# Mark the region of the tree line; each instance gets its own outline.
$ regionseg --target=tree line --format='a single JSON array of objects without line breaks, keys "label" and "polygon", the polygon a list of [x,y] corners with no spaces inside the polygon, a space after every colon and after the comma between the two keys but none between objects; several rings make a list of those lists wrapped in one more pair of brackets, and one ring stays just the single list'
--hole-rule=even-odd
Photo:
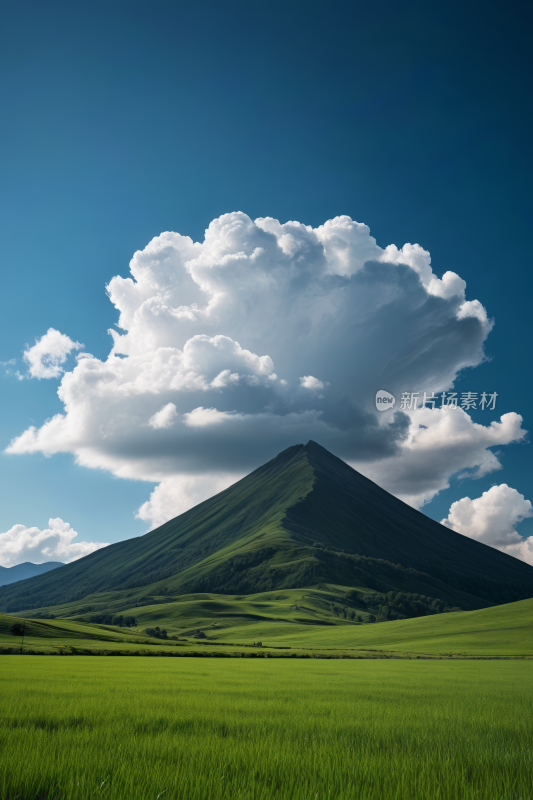
[{"label": "tree line", "polygon": [[92,623],[112,625],[122,627],[132,627],[137,624],[137,620],[134,616],[128,615],[124,616],[122,615],[100,614],[94,614],[90,616],[88,621]]},{"label": "tree line", "polygon": [[454,612],[462,610],[457,606],[449,606],[445,600],[417,593],[403,592],[393,590],[386,593],[369,593],[353,590],[347,592],[345,596],[346,601],[368,611],[379,621],[402,619],[441,613]]}]

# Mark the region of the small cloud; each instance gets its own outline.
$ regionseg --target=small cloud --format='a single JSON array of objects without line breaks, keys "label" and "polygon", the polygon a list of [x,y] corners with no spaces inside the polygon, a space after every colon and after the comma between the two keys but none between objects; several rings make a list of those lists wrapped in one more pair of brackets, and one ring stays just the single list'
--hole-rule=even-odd
[{"label": "small cloud", "polygon": [[234,418],[238,415],[220,411],[215,408],[205,408],[200,406],[190,412],[184,414],[183,417],[185,423],[188,427],[197,428],[201,428],[218,424],[224,421]]},{"label": "small cloud", "polygon": [[310,375],[306,376],[300,378],[300,383],[302,387],[307,389],[312,392],[316,392],[320,391],[324,389],[326,384],[318,379]]},{"label": "small cloud", "polygon": [[50,518],[49,523],[49,528],[41,530],[36,527],[29,528],[22,524],[17,524],[5,533],[0,533],[0,564],[5,567],[10,567],[28,561],[35,563],[41,563],[52,561],[70,562],[87,555],[108,545],[107,543],[83,542],[72,543],[78,534],[73,530],[68,522],[64,522],[61,518]]},{"label": "small cloud", "polygon": [[155,429],[163,429],[172,427],[177,417],[177,410],[175,404],[170,402],[164,406],[149,419],[148,425]]},{"label": "small cloud", "polygon": [[[30,376],[40,379],[57,378],[64,372],[62,367],[71,351],[80,349],[84,345],[73,341],[66,335],[54,329],[50,328],[35,344],[24,351],[23,358],[28,363]],[[17,374],[18,379],[24,379],[18,372]]]},{"label": "small cloud", "polygon": [[482,542],[533,565],[533,536],[524,540],[516,530],[516,526],[524,519],[533,516],[532,503],[515,489],[505,484],[493,486],[480,497],[473,500],[467,496],[451,504],[448,517],[441,520],[441,524],[464,535]]}]

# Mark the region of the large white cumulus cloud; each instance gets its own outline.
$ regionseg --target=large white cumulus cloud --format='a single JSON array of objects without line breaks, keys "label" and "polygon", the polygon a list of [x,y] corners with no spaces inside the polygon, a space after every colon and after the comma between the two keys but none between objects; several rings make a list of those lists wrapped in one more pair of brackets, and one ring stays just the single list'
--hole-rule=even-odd
[{"label": "large white cumulus cloud", "polygon": [[[30,427],[9,445],[8,452],[70,452],[85,466],[107,469],[119,477],[162,482],[140,512],[142,518],[158,522],[208,496],[210,490],[246,473],[289,445],[313,439],[345,459],[362,465],[391,462],[422,446],[424,437],[415,439],[410,418],[401,412],[378,420],[373,410],[373,394],[381,387],[393,392],[449,389],[460,370],[483,361],[483,344],[492,324],[480,302],[465,297],[465,281],[449,270],[440,279],[432,270],[429,253],[417,245],[378,247],[367,226],[340,216],[314,229],[294,221],[283,224],[269,217],[253,221],[241,212],[224,215],[211,223],[202,243],[173,232],[162,233],[132,257],[130,278],[114,277],[108,285],[109,297],[119,313],[118,330],[112,331],[113,346],[105,362],[83,353],[74,368],[63,375],[58,393],[65,410],[39,427]],[[466,467],[482,469],[495,458],[485,448],[520,438],[520,420],[516,415],[485,435],[464,419],[464,437],[472,440],[463,459],[458,448],[452,467],[424,490],[424,499],[442,486],[452,472]],[[432,448],[447,447],[445,424],[436,417],[431,429]]]},{"label": "large white cumulus cloud", "polygon": [[0,533],[0,564],[5,567],[10,567],[28,561],[35,563],[43,563],[49,561],[59,561],[68,563],[106,546],[107,543],[79,542],[72,542],[79,535],[71,527],[69,523],[59,518],[51,518],[47,529],[40,529],[36,527],[27,527],[22,524],[17,524],[4,533]]},{"label": "large white cumulus cloud", "polygon": [[516,527],[523,519],[533,516],[532,503],[516,490],[504,483],[493,487],[476,499],[465,497],[451,505],[448,517],[440,522],[448,527],[460,533],[492,546],[533,565],[533,537],[523,538],[516,532]]}]

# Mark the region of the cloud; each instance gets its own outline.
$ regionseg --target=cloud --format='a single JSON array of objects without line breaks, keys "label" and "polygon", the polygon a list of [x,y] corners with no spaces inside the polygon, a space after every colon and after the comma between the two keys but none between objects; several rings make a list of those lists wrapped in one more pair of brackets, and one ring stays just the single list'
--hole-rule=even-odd
[{"label": "cloud", "polygon": [[516,527],[523,519],[533,516],[532,503],[516,490],[505,484],[492,487],[480,497],[473,500],[466,496],[451,505],[448,517],[440,522],[457,532],[491,546],[533,565],[533,537],[523,538],[516,532]]},{"label": "cloud", "polygon": [[[383,386],[398,397],[401,392],[448,389],[460,371],[484,361],[483,344],[493,324],[478,301],[465,298],[466,283],[452,271],[439,278],[432,270],[429,253],[416,244],[379,248],[366,226],[343,215],[314,228],[293,221],[282,224],[271,218],[252,220],[240,211],[212,220],[201,243],[174,232],[163,233],[132,257],[129,278],[117,276],[108,283],[108,294],[119,315],[110,353],[104,361],[87,354],[63,374],[58,394],[65,408],[58,415],[21,433],[6,449],[12,454],[72,452],[78,463],[123,477],[165,484],[143,508],[143,519],[162,517],[155,500],[185,493],[173,506],[181,508],[199,497],[202,480],[206,494],[221,475],[239,477],[292,444],[314,439],[341,457],[367,465],[402,459],[421,442],[413,435],[411,416],[398,411],[378,420],[374,403],[375,390]],[[79,345],[64,337],[63,351],[41,344],[52,334],[63,337],[52,329],[32,349],[32,369],[37,376],[58,375],[68,352]],[[456,470],[468,467],[473,460],[467,453],[453,463]],[[436,479],[424,491],[437,491],[443,479]],[[495,463],[490,453],[476,456],[479,461]],[[195,481],[195,490],[187,495],[185,479]],[[485,447],[503,443],[489,435]],[[183,489],[169,490],[170,480]]]},{"label": "cloud", "polygon": [[68,563],[91,553],[107,545],[107,543],[81,542],[72,543],[78,535],[68,523],[59,518],[51,518],[47,529],[40,530],[37,526],[29,528],[21,524],[14,525],[11,529],[4,533],[0,533],[0,564],[5,567],[10,567],[28,561],[35,563],[43,563],[49,561],[59,561]]},{"label": "cloud", "polygon": [[413,506],[419,508],[448,486],[451,476],[458,473],[474,478],[480,478],[502,467],[497,456],[488,448],[522,441],[527,433],[521,426],[522,417],[514,412],[503,414],[499,421],[494,421],[485,426],[473,422],[470,416],[460,408],[426,408],[410,412],[411,423],[408,435],[395,456],[388,459],[380,459],[369,465],[352,460],[353,466],[396,496]]},{"label": "cloud", "polygon": [[49,328],[46,334],[36,341],[35,345],[24,351],[23,358],[28,363],[30,376],[40,379],[57,378],[64,372],[62,366],[70,353],[83,347],[79,342],[74,342],[66,335],[61,333],[53,328]]},{"label": "cloud", "polygon": [[[203,408],[201,406],[183,415],[185,425],[195,428],[201,428],[220,424],[231,419],[233,415],[227,412],[223,412],[219,411],[215,408]],[[244,414],[239,416],[243,418]]]},{"label": "cloud", "polygon": [[306,376],[300,377],[300,382],[301,386],[313,392],[317,392],[325,388],[325,384],[318,379],[310,375]]},{"label": "cloud", "polygon": [[163,429],[172,427],[176,419],[177,415],[176,407],[173,403],[169,403],[164,406],[149,419],[148,425],[154,429]]},{"label": "cloud", "polygon": [[19,371],[15,371],[11,368],[17,364],[17,359],[13,358],[6,361],[0,361],[0,366],[8,367],[5,371],[5,376],[10,376],[15,375],[19,380],[25,377],[20,375]]}]

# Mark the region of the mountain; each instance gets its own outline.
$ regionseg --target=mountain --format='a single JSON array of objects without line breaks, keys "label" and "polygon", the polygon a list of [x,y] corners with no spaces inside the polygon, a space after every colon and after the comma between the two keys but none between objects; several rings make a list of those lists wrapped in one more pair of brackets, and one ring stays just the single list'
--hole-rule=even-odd
[{"label": "mountain", "polygon": [[49,562],[42,564],[35,564],[31,562],[25,562],[9,568],[0,566],[0,586],[6,585],[40,575],[63,565],[63,562]]},{"label": "mountain", "polygon": [[474,609],[533,597],[533,567],[488,546],[449,530],[397,499],[314,442],[291,447],[231,487],[143,536],[114,544],[56,570],[15,585],[0,587],[0,611],[20,611],[96,599],[104,592],[126,599],[129,606],[152,604],[155,596],[200,592],[227,594],[249,594],[281,588],[316,586],[324,583],[386,593],[397,592],[440,598],[445,606]]}]

